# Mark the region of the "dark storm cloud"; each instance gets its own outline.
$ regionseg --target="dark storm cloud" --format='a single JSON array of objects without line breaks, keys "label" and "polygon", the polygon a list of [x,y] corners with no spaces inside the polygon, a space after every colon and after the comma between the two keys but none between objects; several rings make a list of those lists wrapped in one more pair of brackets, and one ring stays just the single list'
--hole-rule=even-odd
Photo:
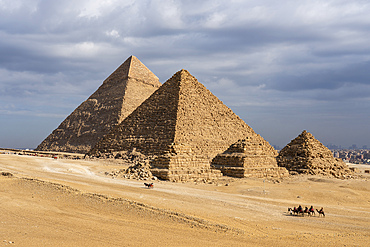
[{"label": "dark storm cloud", "polygon": [[[306,74],[300,75],[284,75],[275,77],[275,81],[270,84],[271,88],[282,91],[290,91],[313,90],[317,89],[330,90],[334,90],[351,85],[359,85],[370,86],[370,61],[360,63],[350,64],[341,68],[334,69],[320,70],[316,70]],[[365,92],[359,91],[359,95],[352,95],[352,97],[363,97]],[[342,96],[340,100],[343,100]]]}]

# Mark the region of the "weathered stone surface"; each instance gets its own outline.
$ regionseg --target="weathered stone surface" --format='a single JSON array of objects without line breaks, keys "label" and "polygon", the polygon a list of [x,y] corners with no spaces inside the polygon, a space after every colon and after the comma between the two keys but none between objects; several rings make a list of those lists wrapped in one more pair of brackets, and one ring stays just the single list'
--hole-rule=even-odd
[{"label": "weathered stone surface", "polygon": [[118,124],[125,118],[157,89],[161,86],[158,78],[135,57],[131,56],[107,78],[99,88],[85,101],[78,107],[38,146],[35,150],[84,153],[88,152],[98,141],[103,136],[109,132],[112,128]]},{"label": "weathered stone surface", "polygon": [[233,144],[224,152],[216,156],[212,161],[211,167],[221,170],[224,175],[241,178],[248,177],[258,177],[256,178],[273,177],[280,178],[289,176],[288,171],[282,167],[278,167],[276,160],[277,152],[271,145],[260,136],[252,132],[250,135],[240,140]]},{"label": "weathered stone surface", "polygon": [[317,175],[340,177],[345,177],[352,174],[352,172],[344,162],[340,159],[334,158],[332,152],[319,141],[310,133],[305,130],[298,136],[294,139],[281,150],[277,158],[278,165],[287,169],[292,173],[297,173]]},{"label": "weathered stone surface", "polygon": [[222,174],[219,170],[211,169],[210,165],[210,161],[208,157],[204,155],[194,154],[191,149],[190,146],[182,144],[176,144],[174,143],[169,146],[169,150],[163,154],[151,161],[151,168],[152,174],[160,178],[167,180],[176,182],[187,181],[203,181],[203,182],[216,180],[222,176]]},{"label": "weathered stone surface", "polygon": [[152,162],[152,173],[161,178],[176,181],[192,180],[204,177],[208,178],[221,176],[221,171],[210,169],[210,160],[220,153],[224,151],[233,143],[240,139],[250,135],[257,136],[251,128],[199,82],[187,70],[181,70],[165,83],[115,128],[90,151],[90,156],[99,153],[111,153],[123,150],[131,150],[135,148],[138,152],[148,155],[155,155],[159,156]]}]

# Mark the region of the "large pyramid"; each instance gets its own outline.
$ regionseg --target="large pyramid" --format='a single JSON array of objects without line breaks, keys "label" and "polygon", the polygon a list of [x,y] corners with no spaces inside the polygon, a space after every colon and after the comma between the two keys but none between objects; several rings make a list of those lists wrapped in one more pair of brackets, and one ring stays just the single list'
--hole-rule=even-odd
[{"label": "large pyramid", "polygon": [[319,141],[310,133],[305,130],[281,150],[277,158],[278,165],[287,169],[291,172],[296,173],[340,177],[352,174],[352,173],[344,162],[340,159],[334,158],[332,152]]},{"label": "large pyramid", "polygon": [[131,56],[109,76],[97,90],[85,101],[79,106],[38,146],[36,150],[86,153],[97,143],[96,142],[124,119],[157,89],[162,85],[156,76],[144,65],[135,57]]},{"label": "large pyramid", "polygon": [[200,83],[187,70],[181,70],[175,74],[115,128],[90,151],[91,155],[100,155],[100,153],[110,153],[135,150],[146,155],[154,155],[158,156],[152,163],[152,173],[161,178],[176,181],[197,178],[209,178],[220,175],[220,171],[210,169],[210,160],[219,153],[224,151],[233,143],[248,136],[258,135],[241,119]]}]

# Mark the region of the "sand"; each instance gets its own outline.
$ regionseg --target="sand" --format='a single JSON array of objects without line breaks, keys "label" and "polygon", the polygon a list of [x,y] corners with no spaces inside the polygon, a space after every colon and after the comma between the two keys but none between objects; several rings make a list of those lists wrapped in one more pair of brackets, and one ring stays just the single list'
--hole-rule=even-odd
[{"label": "sand", "polygon": [[[370,246],[370,175],[363,173],[367,166],[361,166],[359,178],[344,180],[311,176],[297,176],[278,181],[263,179],[236,179],[226,178],[214,184],[174,183],[163,181],[154,181],[154,189],[145,188],[144,181],[124,179],[113,179],[105,173],[117,170],[123,167],[111,162],[62,159],[9,154],[0,154],[0,246],[180,246]],[[313,216],[309,217],[291,216],[286,208],[300,205],[308,207],[312,205],[316,208],[324,208],[326,217]]]}]

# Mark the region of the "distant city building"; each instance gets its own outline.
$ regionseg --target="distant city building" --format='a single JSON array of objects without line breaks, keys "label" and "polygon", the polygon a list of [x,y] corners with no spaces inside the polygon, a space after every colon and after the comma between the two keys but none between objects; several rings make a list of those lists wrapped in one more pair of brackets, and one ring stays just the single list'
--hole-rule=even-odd
[{"label": "distant city building", "polygon": [[362,149],[360,150],[344,149],[342,150],[332,150],[334,156],[335,158],[338,154],[339,158],[340,158],[346,162],[358,164],[370,164],[370,151]]},{"label": "distant city building", "polygon": [[364,158],[366,159],[370,159],[370,152],[369,151],[365,151],[367,152],[364,152]]}]

